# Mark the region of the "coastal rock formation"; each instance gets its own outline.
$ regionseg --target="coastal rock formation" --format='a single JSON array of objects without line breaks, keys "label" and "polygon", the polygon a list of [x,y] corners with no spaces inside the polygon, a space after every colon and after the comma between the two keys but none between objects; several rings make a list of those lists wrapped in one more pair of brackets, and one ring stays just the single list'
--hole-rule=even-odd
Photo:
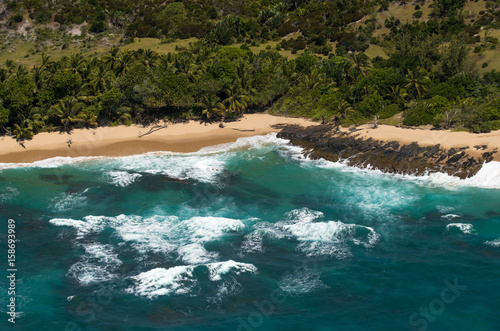
[{"label": "coastal rock formation", "polygon": [[356,133],[341,132],[332,125],[324,125],[310,126],[306,128],[296,125],[287,125],[282,127],[278,137],[290,140],[293,144],[301,146],[306,149],[308,157],[315,159],[323,158],[335,162],[342,160],[351,166],[376,168],[384,172],[419,175],[430,172],[444,172],[462,178],[470,177],[476,174],[485,162],[492,161],[494,152],[484,152],[475,157],[467,153],[468,147],[446,149],[439,145],[423,147],[415,143],[403,145],[396,141],[385,142],[372,139],[363,139],[358,137]]}]

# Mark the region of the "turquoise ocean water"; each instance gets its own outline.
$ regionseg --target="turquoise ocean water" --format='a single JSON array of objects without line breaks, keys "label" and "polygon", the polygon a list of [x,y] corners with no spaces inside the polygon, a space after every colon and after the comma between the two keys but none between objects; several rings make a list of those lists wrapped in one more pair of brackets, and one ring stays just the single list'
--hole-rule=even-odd
[{"label": "turquoise ocean water", "polygon": [[[362,170],[320,160],[314,161],[303,158],[301,149],[271,135],[254,137],[188,154],[159,153],[118,158],[52,159],[30,165],[2,165],[0,172],[0,218],[4,265],[0,292],[1,330],[500,330],[500,165],[495,162],[485,165],[479,174],[467,181],[441,174],[417,177],[383,174],[374,170]],[[16,324],[8,322],[7,234],[9,218],[16,224]]]}]

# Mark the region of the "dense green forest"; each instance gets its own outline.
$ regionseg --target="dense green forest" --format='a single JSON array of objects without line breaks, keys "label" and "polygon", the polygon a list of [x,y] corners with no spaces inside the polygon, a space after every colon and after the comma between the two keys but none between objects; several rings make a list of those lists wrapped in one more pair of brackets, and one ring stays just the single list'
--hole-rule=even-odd
[{"label": "dense green forest", "polygon": [[[272,1],[163,1],[95,0],[63,1],[20,0],[8,2],[1,16],[4,29],[15,30],[27,17],[40,26],[56,22],[62,30],[72,25],[87,23],[88,35],[96,36],[120,32],[124,44],[141,37],[158,38],[166,42],[195,37],[197,41],[170,54],[160,54],[150,49],[124,50],[112,46],[103,57],[76,55],[54,58],[40,52],[38,64],[29,67],[8,59],[0,69],[0,129],[2,134],[11,134],[19,140],[28,139],[38,132],[96,126],[196,119],[207,121],[233,120],[243,113],[267,110],[275,114],[313,118],[319,121],[348,125],[393,118],[408,126],[430,125],[481,132],[500,129],[500,73],[493,70],[479,74],[475,63],[471,63],[469,56],[496,49],[499,40],[487,32],[481,37],[480,32],[500,29],[500,1],[487,1],[475,16],[464,10],[465,0],[413,1],[411,20],[403,21],[393,16],[385,20],[383,26],[377,24],[376,16],[397,3],[389,0]],[[385,48],[387,56],[370,57],[365,53],[373,45]],[[249,47],[272,40],[277,41],[274,47],[255,53]],[[291,50],[294,58],[283,57],[280,50]],[[388,32],[383,35],[376,32],[383,29]],[[429,13],[423,13],[424,3]]]}]

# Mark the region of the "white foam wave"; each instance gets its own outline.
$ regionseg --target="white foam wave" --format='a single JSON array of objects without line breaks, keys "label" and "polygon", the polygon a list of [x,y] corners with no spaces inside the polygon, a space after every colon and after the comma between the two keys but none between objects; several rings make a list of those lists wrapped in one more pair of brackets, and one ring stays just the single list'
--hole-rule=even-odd
[{"label": "white foam wave", "polygon": [[114,184],[115,186],[124,187],[128,186],[134,182],[143,175],[136,173],[131,173],[124,171],[111,171],[107,173],[107,175],[111,184]]},{"label": "white foam wave", "polygon": [[386,176],[392,176],[401,179],[413,181],[420,185],[434,187],[444,187],[450,189],[455,189],[465,187],[473,187],[489,189],[500,189],[500,162],[494,161],[484,163],[481,169],[472,177],[464,179],[439,172],[434,172],[416,176],[414,175],[388,174],[369,166],[365,168],[361,168],[354,166],[348,166],[348,159],[341,160],[337,162],[333,162],[322,159],[313,160],[304,155],[304,149],[296,149],[288,153],[305,165],[328,169],[339,169],[343,171]]},{"label": "white foam wave", "polygon": [[309,223],[320,218],[324,217],[323,213],[319,211],[315,211],[308,208],[302,208],[300,209],[296,209],[291,211],[286,214],[286,216],[291,223]]},{"label": "white foam wave", "polygon": [[446,226],[446,228],[449,232],[451,228],[457,228],[465,234],[471,234],[474,230],[473,226],[472,224],[460,223],[451,223]]},{"label": "white foam wave", "polygon": [[113,273],[122,263],[113,251],[113,247],[109,245],[95,244],[85,245],[86,253],[82,256],[81,260],[71,266],[68,272],[68,275],[74,277],[81,285],[87,285],[98,282],[107,281],[116,277]]},{"label": "white foam wave", "polygon": [[500,247],[500,239],[496,239],[494,240],[483,242],[486,244],[493,247]]},{"label": "white foam wave", "polygon": [[230,261],[211,263],[206,265],[209,271],[209,276],[210,280],[215,281],[219,281],[223,278],[221,277],[231,271],[238,275],[243,272],[249,272],[254,274],[257,272],[257,268],[254,265],[245,263],[236,262],[232,260],[228,260]]},{"label": "white foam wave", "polygon": [[493,161],[488,163],[484,163],[481,169],[472,177],[464,179],[446,174],[447,173],[435,172],[421,176],[407,175],[395,175],[395,176],[413,181],[423,186],[438,187],[443,187],[449,189],[457,189],[467,187],[474,187],[488,189],[500,189],[500,162]]},{"label": "white foam wave", "polygon": [[201,264],[216,260],[218,257],[218,253],[214,252],[208,252],[201,244],[197,243],[192,243],[194,244],[190,244],[184,245],[179,247],[177,251],[181,257],[182,261],[189,264]]},{"label": "white foam wave", "polygon": [[242,230],[245,226],[241,220],[225,218],[221,217],[195,217],[190,219],[183,222],[187,227],[190,233],[191,233],[190,238],[192,241],[201,242],[208,242],[220,237],[228,232],[234,232]]},{"label": "white foam wave", "polygon": [[71,226],[77,230],[77,239],[81,239],[86,235],[92,232],[99,232],[104,229],[104,225],[102,221],[103,217],[95,216],[86,216],[83,220],[79,220],[58,218],[50,220],[49,222],[54,225],[59,226]]},{"label": "white foam wave", "polygon": [[263,243],[264,238],[267,238],[275,240],[281,239],[285,237],[285,233],[279,229],[275,227],[270,223],[266,222],[262,222],[254,225],[255,230],[245,236],[245,240],[242,245],[243,252],[264,252]]},{"label": "white foam wave", "polygon": [[204,263],[214,261],[219,256],[215,253],[209,252],[202,246],[206,243],[217,240],[229,233],[243,230],[245,226],[241,220],[218,217],[195,217],[181,221],[177,216],[155,216],[147,218],[133,215],[119,215],[115,217],[95,216],[85,216],[83,220],[65,219],[53,219],[49,222],[57,226],[71,226],[77,230],[77,239],[81,239],[90,234],[100,232],[106,228],[113,228],[125,242],[130,242],[134,248],[142,254],[149,252],[168,254],[176,251],[185,263]]},{"label": "white foam wave", "polygon": [[[91,156],[89,157],[55,157],[29,163],[0,163],[0,170],[6,169],[23,167],[44,168],[56,168],[65,165],[84,161],[99,160],[105,160],[113,162],[123,163],[126,170],[138,170],[143,167],[145,172],[154,173],[162,173],[180,179],[188,178],[209,181],[213,181],[213,175],[223,171],[223,162],[215,160],[210,160],[211,155],[226,152],[263,147],[272,145],[290,147],[288,140],[277,138],[275,133],[270,133],[266,135],[259,135],[248,137],[239,138],[236,142],[218,145],[202,148],[198,152],[186,153],[176,153],[167,151],[163,152],[152,152],[130,156],[120,157]],[[161,164],[154,164],[157,160]],[[175,165],[176,161],[178,166],[176,170]],[[201,160],[204,156],[206,160]]]},{"label": "white foam wave", "polygon": [[355,224],[348,224],[338,221],[317,222],[324,217],[323,213],[305,208],[289,211],[285,216],[285,220],[274,223],[263,222],[257,223],[253,226],[254,230],[245,236],[245,240],[241,247],[244,253],[253,252],[260,252],[264,251],[263,244],[263,240],[267,237],[275,240],[284,238],[295,239],[299,241],[298,249],[310,256],[323,255],[332,255],[342,258],[350,256],[350,249],[349,244],[358,245],[369,248],[376,244],[380,237],[373,228]]},{"label": "white foam wave", "polygon": [[228,152],[242,150],[253,149],[265,147],[270,146],[286,146],[289,144],[289,140],[277,138],[277,133],[270,133],[266,135],[257,135],[255,136],[238,138],[235,142],[217,145],[203,148],[198,151],[197,154],[206,154]]},{"label": "white foam wave", "polygon": [[44,168],[56,168],[65,165],[85,161],[102,159],[106,157],[53,157],[55,158],[50,158],[30,163],[0,163],[0,170],[15,168],[23,167]]},{"label": "white foam wave", "polygon": [[140,274],[131,278],[136,281],[136,286],[125,291],[128,293],[133,293],[139,296],[145,296],[149,298],[165,295],[177,295],[186,294],[190,292],[197,282],[193,274],[194,266],[176,266],[168,269],[162,268],[156,268]]},{"label": "white foam wave", "polygon": [[229,261],[196,265],[178,266],[172,267],[167,269],[163,268],[156,268],[132,277],[135,282],[135,286],[127,289],[126,293],[133,293],[139,296],[145,296],[149,298],[165,295],[182,295],[191,293],[193,288],[199,282],[193,273],[196,267],[203,267],[208,269],[209,275],[209,279],[214,282],[221,282],[218,285],[218,296],[234,292],[234,288],[239,284],[233,279],[229,282],[222,282],[223,276],[229,273],[236,275],[244,272],[257,273],[257,268],[251,264],[236,262],[230,259]]},{"label": "white foam wave", "polygon": [[319,272],[306,268],[300,268],[289,274],[283,277],[279,284],[280,289],[284,292],[291,295],[298,295],[308,293],[319,289],[328,288],[325,284],[321,281]]},{"label": "white foam wave", "polygon": [[456,218],[460,218],[463,216],[460,214],[461,215],[457,214],[447,214],[440,217],[443,218],[449,221],[454,219]]},{"label": "white foam wave", "polygon": [[87,198],[80,193],[63,193],[53,199],[52,198],[53,209],[57,211],[62,212],[68,211],[77,208],[85,206],[87,203]]},{"label": "white foam wave", "polygon": [[106,166],[110,166],[121,171],[132,171],[153,174],[159,174],[182,180],[192,179],[202,182],[215,182],[220,174],[224,171],[225,167],[224,161],[216,157],[203,155],[189,154],[182,155],[178,154],[144,154],[146,155],[131,156],[112,159]]},{"label": "white foam wave", "polygon": [[15,188],[10,187],[6,187],[6,188],[2,190],[2,193],[0,193],[0,203],[6,202],[11,200],[17,196],[19,195],[19,190]]},{"label": "white foam wave", "polygon": [[356,245],[361,245],[368,248],[373,246],[378,240],[380,236],[375,232],[373,228],[354,224],[346,224],[339,221],[331,221],[327,222],[305,223],[300,223],[283,226],[287,230],[300,241],[299,248],[305,252],[308,256],[317,255],[336,255],[340,257],[344,257],[349,254],[349,248],[344,244],[351,242]]}]

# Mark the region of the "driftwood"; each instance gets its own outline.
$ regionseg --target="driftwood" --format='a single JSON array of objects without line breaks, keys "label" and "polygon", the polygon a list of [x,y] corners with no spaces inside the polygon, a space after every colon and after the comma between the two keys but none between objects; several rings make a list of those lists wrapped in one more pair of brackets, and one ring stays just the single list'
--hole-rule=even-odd
[{"label": "driftwood", "polygon": [[149,131],[143,134],[139,131],[138,137],[141,138],[144,136],[148,135],[152,133],[168,127],[168,125],[166,124],[162,125],[156,125],[152,127]]},{"label": "driftwood", "polygon": [[231,129],[236,130],[242,132],[251,132],[255,131],[255,127],[254,129],[243,129],[233,128]]}]

